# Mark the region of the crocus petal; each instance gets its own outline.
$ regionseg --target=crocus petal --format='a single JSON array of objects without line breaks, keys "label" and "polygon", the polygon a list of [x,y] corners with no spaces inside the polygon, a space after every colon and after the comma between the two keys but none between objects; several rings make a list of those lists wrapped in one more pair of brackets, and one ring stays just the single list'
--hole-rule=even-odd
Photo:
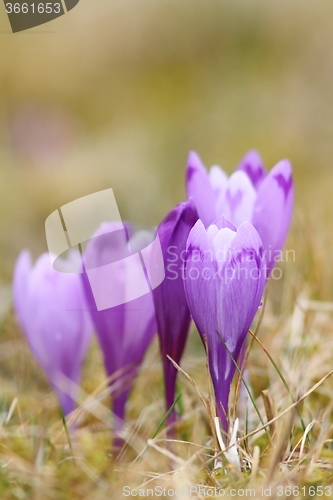
[{"label": "crocus petal", "polygon": [[260,155],[256,150],[250,150],[243,158],[238,166],[238,170],[243,171],[246,173],[252,182],[253,186],[257,189],[266,176],[266,173],[264,165]]},{"label": "crocus petal", "polygon": [[243,342],[260,303],[266,279],[264,252],[260,238],[257,232],[250,223],[246,222],[241,225],[236,232],[230,228],[230,224],[223,218],[213,223],[221,227],[211,241],[202,223],[198,221],[190,232],[187,243],[187,249],[188,259],[186,264],[184,286],[190,312],[204,343],[208,344],[209,365],[215,392],[217,405],[217,411],[222,421],[224,430],[227,430],[228,400],[231,382],[235,372],[235,367],[221,339],[223,339],[234,359],[238,359]]},{"label": "crocus petal", "polygon": [[254,208],[252,222],[260,235],[266,252],[267,266],[269,275],[275,264],[274,258],[277,258],[284,245],[288,232],[292,217],[294,198],[294,191],[291,164],[288,160],[283,160],[278,163],[270,172],[260,186],[258,190],[257,199]]},{"label": "crocus petal", "polygon": [[[222,198],[226,190],[228,181],[228,176],[219,166],[215,165],[210,168],[208,176],[213,191],[215,199],[215,205],[216,207],[217,200]],[[216,212],[215,216],[219,216],[220,214]]]},{"label": "crocus petal", "polygon": [[196,208],[199,217],[207,227],[216,217],[215,206],[215,194],[210,182],[207,172],[198,155],[194,152],[190,152],[187,163],[186,180],[187,196],[192,199]]},{"label": "crocus petal", "polygon": [[[190,231],[198,217],[192,201],[190,200],[176,206],[159,225],[158,232],[163,254],[165,269],[165,279],[153,292],[158,328],[160,347],[164,368],[164,374],[166,398],[166,404],[168,408],[173,404],[174,400],[177,371],[167,358],[167,354],[174,360],[179,363],[183,353],[188,334],[190,322],[190,316],[185,295],[183,281],[183,268],[186,257],[185,253],[187,237]],[[168,422],[175,417],[173,412]]]},{"label": "crocus petal", "polygon": [[14,273],[14,307],[23,331],[37,360],[45,372],[59,399],[62,409],[66,415],[73,409],[76,390],[79,380],[81,366],[91,338],[91,323],[85,300],[79,275],[59,273],[53,269],[49,254],[43,254],[32,268],[29,254],[25,252],[19,256]]},{"label": "crocus petal", "polygon": [[248,176],[242,171],[237,171],[229,179],[225,192],[222,197],[218,199],[217,206],[217,212],[220,216],[222,214],[237,227],[243,222],[247,221],[251,221],[253,208],[256,198],[256,192]]}]

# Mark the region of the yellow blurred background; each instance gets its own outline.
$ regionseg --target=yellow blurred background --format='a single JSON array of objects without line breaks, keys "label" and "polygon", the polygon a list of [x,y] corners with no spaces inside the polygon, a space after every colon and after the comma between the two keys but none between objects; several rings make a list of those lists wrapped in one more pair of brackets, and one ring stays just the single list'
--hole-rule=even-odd
[{"label": "yellow blurred background", "polygon": [[[81,196],[110,187],[114,189],[122,217],[140,225],[155,226],[170,208],[185,197],[184,172],[188,150],[193,149],[199,153],[206,165],[219,164],[230,174],[249,148],[258,148],[269,169],[281,158],[289,158],[294,165],[296,188],[296,239],[305,237],[299,248],[307,251],[309,230],[322,235],[330,232],[333,136],[333,4],[327,0],[97,0],[82,0],[70,13],[49,23],[21,33],[11,34],[4,7],[0,9],[0,41],[1,45],[0,90],[0,281],[9,284],[15,259],[22,248],[31,248],[35,257],[46,248],[44,221],[49,214],[60,206]],[[322,244],[329,258],[330,250]]]}]

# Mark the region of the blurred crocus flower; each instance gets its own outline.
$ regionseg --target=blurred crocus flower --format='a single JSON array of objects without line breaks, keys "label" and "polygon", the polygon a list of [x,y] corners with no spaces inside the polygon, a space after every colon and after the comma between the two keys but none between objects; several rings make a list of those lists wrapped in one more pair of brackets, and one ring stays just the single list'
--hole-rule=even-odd
[{"label": "blurred crocus flower", "polygon": [[[105,369],[113,387],[112,398],[112,409],[117,418],[114,427],[116,432],[121,431],[125,413],[125,407],[140,365],[151,341],[156,331],[156,325],[153,299],[150,291],[132,300],[127,301],[134,289],[140,291],[143,268],[137,252],[151,242],[151,235],[144,231],[131,236],[132,230],[130,225],[112,222],[102,224],[90,240],[84,253],[84,262],[87,269],[97,269],[94,280],[94,292],[102,296],[112,294],[119,304],[112,307],[98,310],[87,274],[83,273],[84,286],[88,302],[98,339],[103,353]],[[105,280],[103,274],[103,267],[111,263],[116,263],[111,280]]]},{"label": "blurred crocus flower", "polygon": [[[161,351],[164,373],[166,405],[168,410],[174,402],[177,370],[167,357],[169,355],[178,365],[182,356],[188,335],[191,318],[185,295],[183,280],[186,246],[186,242],[190,231],[198,218],[197,213],[192,201],[188,201],[179,204],[168,214],[158,227],[158,232],[163,254],[165,270],[165,279],[153,292]],[[173,423],[175,418],[174,410],[170,415],[168,420],[169,424]]]},{"label": "blurred crocus flower", "polygon": [[230,355],[237,361],[246,336],[260,303],[266,280],[264,250],[258,233],[248,221],[242,224],[237,229],[221,215],[207,230],[199,219],[190,233],[187,242],[187,259],[184,283],[187,300],[190,311],[204,344],[208,348],[209,366],[215,393],[217,413],[222,422],[223,430],[228,431],[228,402],[230,387],[235,371],[235,366]]},{"label": "blurred crocus flower", "polygon": [[255,150],[250,150],[240,163],[237,170],[228,178],[221,168],[213,165],[208,174],[197,153],[191,152],[188,159],[186,178],[188,197],[193,199],[200,218],[206,227],[222,214],[237,227],[245,221],[251,222],[260,235],[265,251],[267,266],[267,277],[271,273],[276,261],[281,258],[281,252],[287,236],[293,212],[294,191],[291,164],[288,160],[282,160],[267,174],[260,156]]},{"label": "blurred crocus flower", "polygon": [[91,320],[88,312],[81,280],[79,274],[71,274],[61,273],[54,270],[51,263],[50,255],[45,253],[39,257],[33,267],[29,251],[23,251],[18,258],[14,271],[13,290],[15,311],[21,327],[36,358],[49,380],[58,398],[64,414],[70,413],[74,408],[77,389],[79,382],[82,363],[90,343],[92,330]]}]

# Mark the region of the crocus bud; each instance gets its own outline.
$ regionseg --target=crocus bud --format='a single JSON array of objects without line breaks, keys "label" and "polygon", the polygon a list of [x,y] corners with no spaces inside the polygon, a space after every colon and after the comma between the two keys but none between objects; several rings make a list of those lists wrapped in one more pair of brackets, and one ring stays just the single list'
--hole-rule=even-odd
[{"label": "crocus bud", "polygon": [[26,337],[32,351],[46,375],[59,399],[60,405],[65,415],[69,413],[74,409],[77,387],[79,383],[82,363],[90,343],[91,335],[91,322],[85,299],[80,276],[76,274],[68,274],[55,271],[52,266],[49,254],[42,254],[33,267],[29,251],[23,251],[20,255],[15,266],[13,288],[15,311],[22,330]]},{"label": "crocus bud", "polygon": [[228,431],[228,402],[230,387],[235,371],[235,365],[232,359],[237,362],[247,333],[261,301],[266,279],[266,267],[263,247],[258,233],[250,223],[245,222],[237,229],[222,216],[206,229],[200,219],[190,232],[187,242],[187,259],[184,284],[188,305],[193,319],[204,344],[208,349],[209,368],[215,393],[217,414],[222,422],[223,430]]},{"label": "crocus bud", "polygon": [[[85,267],[96,270],[94,281],[94,291],[86,273],[82,274],[87,299],[98,339],[103,353],[105,369],[115,390],[112,394],[112,408],[117,419],[115,425],[116,434],[121,430],[125,414],[125,407],[140,365],[148,347],[156,331],[156,325],[153,299],[144,276],[142,264],[139,255],[136,250],[146,248],[149,243],[150,235],[146,233],[140,233],[129,238],[132,229],[130,224],[104,223],[96,232],[90,240],[84,254]],[[110,293],[118,305],[98,310],[95,300],[96,296],[110,298]],[[107,270],[111,261],[112,273],[109,272],[110,279],[106,280],[103,265]],[[134,290],[138,297],[130,301]]]},{"label": "crocus bud", "polygon": [[[158,227],[158,234],[162,248],[165,270],[165,278],[161,285],[153,290],[160,346],[164,371],[166,406],[168,410],[174,402],[177,370],[166,356],[170,356],[178,365],[182,356],[188,335],[191,318],[185,295],[183,280],[186,246],[186,242],[190,231],[198,217],[193,203],[191,201],[178,204],[166,217]],[[175,416],[174,410],[170,415],[168,422],[173,423]]]}]

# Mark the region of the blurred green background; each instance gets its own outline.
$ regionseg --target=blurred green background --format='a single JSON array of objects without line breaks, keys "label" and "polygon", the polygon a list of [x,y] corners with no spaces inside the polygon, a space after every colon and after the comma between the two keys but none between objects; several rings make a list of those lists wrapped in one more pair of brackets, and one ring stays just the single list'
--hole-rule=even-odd
[{"label": "blurred green background", "polygon": [[[321,235],[331,232],[333,123],[333,4],[328,0],[82,0],[70,13],[45,25],[13,35],[4,8],[0,9],[0,41],[1,45],[0,92],[0,280],[9,284],[15,259],[22,248],[31,248],[35,257],[46,248],[44,221],[49,214],[62,205],[84,195],[110,187],[114,189],[122,217],[141,225],[156,225],[170,208],[185,197],[184,172],[188,150],[195,149],[207,165],[220,164],[229,174],[249,148],[258,148],[269,169],[279,160],[286,157],[292,161],[295,172],[297,203],[294,224],[299,224],[297,235],[314,231]],[[301,248],[312,244],[305,236]]]}]

